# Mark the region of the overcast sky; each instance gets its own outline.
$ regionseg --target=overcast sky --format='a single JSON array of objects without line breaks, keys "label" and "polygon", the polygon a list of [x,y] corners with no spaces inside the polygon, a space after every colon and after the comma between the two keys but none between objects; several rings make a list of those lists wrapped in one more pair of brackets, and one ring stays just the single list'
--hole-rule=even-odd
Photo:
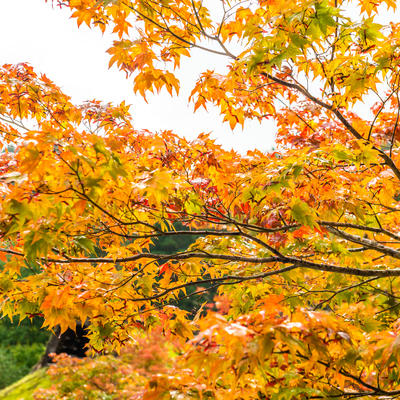
[{"label": "overcast sky", "polygon": [[114,39],[109,35],[102,36],[100,32],[83,27],[77,28],[76,21],[70,19],[67,10],[61,10],[42,0],[0,0],[0,65],[7,63],[29,62],[36,70],[44,73],[58,85],[77,103],[96,98],[103,101],[118,103],[124,100],[131,105],[135,128],[144,128],[154,131],[172,129],[175,133],[193,138],[202,132],[212,132],[214,137],[226,148],[233,148],[241,152],[251,149],[269,150],[273,146],[274,134],[274,126],[269,123],[261,124],[255,121],[246,123],[244,130],[240,127],[232,134],[228,125],[221,122],[222,118],[216,109],[207,111],[200,110],[193,115],[193,106],[187,104],[187,97],[200,72],[206,69],[223,69],[227,60],[221,57],[196,52],[195,57],[183,63],[181,95],[177,98],[171,98],[168,94],[148,95],[148,105],[140,97],[134,95],[132,81],[126,79],[125,74],[115,69],[108,70],[109,55],[105,53]]}]

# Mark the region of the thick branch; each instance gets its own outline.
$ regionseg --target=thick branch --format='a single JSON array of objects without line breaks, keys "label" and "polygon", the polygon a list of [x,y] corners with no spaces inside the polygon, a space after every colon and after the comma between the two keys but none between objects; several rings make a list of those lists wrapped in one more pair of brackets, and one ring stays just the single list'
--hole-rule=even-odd
[{"label": "thick branch", "polygon": [[[393,277],[400,276],[400,268],[392,269],[366,269],[346,267],[309,261],[295,257],[248,257],[239,255],[225,254],[215,254],[198,251],[196,252],[188,252],[173,254],[162,254],[140,253],[132,256],[119,258],[97,257],[92,258],[88,257],[70,257],[62,259],[46,258],[41,258],[40,262],[52,262],[60,264],[87,263],[105,263],[116,264],[137,261],[141,259],[151,259],[164,262],[176,260],[176,261],[192,259],[222,260],[233,262],[243,262],[255,264],[266,264],[279,262],[285,264],[292,264],[297,267],[301,267],[313,270],[345,274],[349,275],[367,277]],[[22,257],[26,256],[22,253],[7,249],[0,248],[0,252],[11,254]]]},{"label": "thick branch", "polygon": [[[256,263],[262,264],[280,261],[281,257],[248,257],[239,255],[219,254],[214,254],[200,251],[198,252],[185,252],[172,254],[139,253],[132,256],[118,258],[100,257],[76,257],[56,258],[48,258],[44,257],[40,259],[43,262],[52,262],[60,264],[85,263],[108,263],[113,264],[137,261],[141,259],[151,259],[161,261],[177,260],[198,259],[198,258],[205,259],[222,260],[226,261]],[[0,248],[0,252],[14,255],[25,258],[24,253],[8,249]]]},{"label": "thick branch", "polygon": [[341,237],[354,243],[362,245],[365,247],[375,250],[381,253],[392,257],[400,260],[400,251],[384,245],[376,241],[372,240],[348,233],[338,229],[330,227],[325,228],[333,234]]}]

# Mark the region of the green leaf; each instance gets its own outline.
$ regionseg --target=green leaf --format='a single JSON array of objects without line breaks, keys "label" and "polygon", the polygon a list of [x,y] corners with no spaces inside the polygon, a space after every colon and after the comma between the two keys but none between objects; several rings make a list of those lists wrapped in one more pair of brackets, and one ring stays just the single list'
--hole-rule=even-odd
[{"label": "green leaf", "polygon": [[89,253],[95,253],[95,246],[93,242],[87,238],[85,237],[77,237],[79,238],[75,238],[74,242],[75,240],[76,245]]},{"label": "green leaf", "polygon": [[264,60],[265,56],[265,49],[259,48],[261,49],[257,49],[253,55],[251,57],[247,65],[247,73],[250,74],[254,71],[259,64]]},{"label": "green leaf", "polygon": [[11,214],[18,215],[23,218],[28,218],[28,219],[32,217],[32,213],[28,205],[24,202],[20,202],[14,199],[13,199],[11,200],[10,200],[7,206],[7,212]]},{"label": "green leaf", "polygon": [[349,152],[346,151],[342,149],[338,149],[333,151],[333,155],[336,161],[346,161],[351,160],[353,159],[353,155]]},{"label": "green leaf", "polygon": [[382,29],[382,25],[373,22],[373,18],[369,18],[364,21],[364,22],[360,29],[359,35],[362,40],[375,42],[379,39],[383,39],[384,37],[380,30]]},{"label": "green leaf", "polygon": [[203,206],[200,200],[195,194],[191,193],[188,199],[185,203],[185,209],[187,213],[192,214],[199,214],[202,212]]},{"label": "green leaf", "polygon": [[334,27],[336,26],[336,22],[333,17],[338,15],[338,11],[335,8],[329,7],[327,1],[322,1],[324,2],[316,3],[315,6],[315,18],[317,19],[319,26],[320,30],[325,34],[327,33],[327,27],[329,26]]},{"label": "green leaf", "polygon": [[391,57],[388,55],[386,55],[379,58],[378,58],[376,67],[375,71],[377,71],[385,69],[391,66]]},{"label": "green leaf", "polygon": [[316,226],[315,217],[315,213],[308,205],[308,204],[303,201],[299,199],[296,199],[293,204],[291,210],[291,214],[292,216],[298,223],[312,227]]},{"label": "green leaf", "polygon": [[115,331],[115,327],[109,323],[106,323],[106,324],[98,326],[98,332],[101,339],[105,339],[111,336],[114,331]]},{"label": "green leaf", "polygon": [[110,154],[109,153],[109,152],[105,147],[103,143],[99,142],[98,142],[94,144],[93,147],[96,152],[96,153],[100,153],[102,154],[108,159]]},{"label": "green leaf", "polygon": [[308,44],[308,40],[302,36],[296,33],[290,33],[289,36],[292,43],[297,47],[303,49],[306,44]]}]

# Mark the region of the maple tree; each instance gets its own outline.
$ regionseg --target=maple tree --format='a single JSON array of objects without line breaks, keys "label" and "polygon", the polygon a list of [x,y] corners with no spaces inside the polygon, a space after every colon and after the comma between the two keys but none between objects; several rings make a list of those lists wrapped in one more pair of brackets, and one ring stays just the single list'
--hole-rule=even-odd
[{"label": "maple tree", "polygon": [[[166,131],[159,134],[135,130],[126,104],[116,106],[93,101],[77,106],[51,81],[25,64],[3,66],[0,72],[0,125],[3,141],[16,147],[2,154],[0,230],[2,234],[0,292],[3,315],[43,316],[47,327],[73,328],[76,320],[90,320],[89,337],[93,350],[121,349],[145,329],[161,326],[166,334],[183,338],[167,370],[145,377],[143,398],[179,398],[180,394],[194,398],[292,399],[307,398],[396,398],[399,394],[400,219],[399,74],[400,24],[380,25],[377,21],[382,8],[398,9],[395,1],[276,1],[272,0],[203,2],[192,0],[65,0],[57,3],[70,9],[76,21],[103,30],[110,29],[117,37],[109,51],[111,64],[133,77],[134,90],[143,96],[166,88],[172,95],[180,90],[175,71],[195,48],[227,59],[227,72],[203,71],[190,95],[195,109],[215,105],[232,128],[248,119],[273,119],[277,125],[277,149],[274,153],[249,152],[244,156],[220,148],[204,133],[192,142]],[[211,288],[219,287],[219,312],[197,313],[194,319],[176,306],[178,299]],[[158,238],[186,234],[198,237],[187,251],[159,254],[149,251]],[[178,222],[188,230],[175,230]]]}]

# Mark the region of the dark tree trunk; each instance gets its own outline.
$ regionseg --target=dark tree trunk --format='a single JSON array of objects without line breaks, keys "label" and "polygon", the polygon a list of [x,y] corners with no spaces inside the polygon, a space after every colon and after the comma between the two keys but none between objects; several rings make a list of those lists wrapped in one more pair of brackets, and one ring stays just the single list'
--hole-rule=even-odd
[{"label": "dark tree trunk", "polygon": [[45,352],[39,362],[34,366],[34,370],[47,366],[52,361],[50,354],[54,353],[57,354],[64,353],[81,358],[86,356],[87,349],[85,347],[89,340],[84,336],[87,332],[87,325],[82,326],[80,323],[77,323],[76,332],[70,329],[66,331],[60,336],[58,327],[55,332],[50,338],[47,344]]}]

